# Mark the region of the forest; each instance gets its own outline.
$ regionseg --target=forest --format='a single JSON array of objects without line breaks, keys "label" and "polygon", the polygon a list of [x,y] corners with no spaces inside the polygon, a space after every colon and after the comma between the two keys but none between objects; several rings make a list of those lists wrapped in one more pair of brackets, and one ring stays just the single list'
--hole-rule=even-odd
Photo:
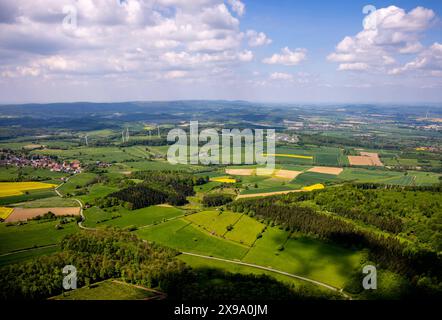
[{"label": "forest", "polygon": [[362,222],[368,225],[372,225],[384,231],[400,235],[411,240],[416,241],[434,251],[442,251],[442,198],[441,185],[416,187],[396,187],[374,184],[350,184],[335,188],[331,188],[317,192],[298,194],[292,194],[286,197],[288,202],[299,201],[313,202],[323,210],[345,217]]},{"label": "forest", "polygon": [[202,200],[202,204],[205,206],[209,207],[213,207],[222,206],[227,204],[233,201],[233,199],[232,195],[226,194],[205,194]]},{"label": "forest", "polygon": [[165,171],[147,171],[133,173],[132,178],[143,180],[143,182],[133,186],[130,186],[117,192],[110,194],[107,198],[115,198],[128,203],[131,209],[140,209],[152,205],[167,203],[174,205],[183,205],[187,203],[186,197],[194,195],[194,186],[200,185],[208,182],[209,178],[198,177],[185,173],[181,173]]}]

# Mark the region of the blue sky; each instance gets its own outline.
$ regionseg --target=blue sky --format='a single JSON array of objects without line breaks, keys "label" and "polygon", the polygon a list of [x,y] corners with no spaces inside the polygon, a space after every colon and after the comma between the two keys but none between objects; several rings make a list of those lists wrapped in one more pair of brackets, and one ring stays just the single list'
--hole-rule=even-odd
[{"label": "blue sky", "polygon": [[[126,0],[121,3],[117,0],[15,1],[0,0],[0,103],[72,101],[173,100],[178,99],[239,99],[255,101],[282,102],[338,103],[392,102],[397,103],[442,102],[442,1],[327,1],[201,0]],[[362,11],[366,5],[372,6],[366,15]]]}]

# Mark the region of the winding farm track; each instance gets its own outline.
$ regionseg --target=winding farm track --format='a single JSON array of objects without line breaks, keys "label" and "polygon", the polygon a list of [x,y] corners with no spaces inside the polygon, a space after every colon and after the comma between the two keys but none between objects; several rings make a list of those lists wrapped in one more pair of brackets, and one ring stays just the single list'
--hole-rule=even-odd
[{"label": "winding farm track", "polygon": [[52,247],[56,247],[59,245],[57,244],[50,244],[48,245],[47,245],[36,247],[29,248],[13,251],[2,254],[0,256],[1,257],[7,256],[20,253],[27,252],[29,251],[43,249]]},{"label": "winding farm track", "polygon": [[[301,276],[268,267],[238,261],[208,256],[187,252],[181,252],[181,254],[186,255],[207,259],[219,261],[250,267],[275,273],[290,277],[316,285],[338,293],[347,299],[351,300],[351,297],[342,291],[344,290],[329,285],[325,283]],[[96,231],[96,228],[90,228],[82,226],[84,221],[85,221],[85,217],[83,213],[83,205],[81,201],[77,199],[72,199],[79,203],[81,209],[80,211],[81,221],[78,222],[78,226],[82,229],[92,231]],[[60,187],[68,181],[70,176],[66,181],[56,187],[55,191],[59,197],[64,197],[58,190],[59,186]],[[165,222],[179,218],[175,217],[167,220]],[[152,225],[142,226],[141,228],[149,227]],[[142,240],[146,242],[146,240]]]},{"label": "winding farm track", "polygon": [[[93,231],[97,229],[85,227],[83,225],[84,220],[85,222],[85,217],[83,213],[83,205],[81,201],[77,199],[73,198],[72,200],[76,201],[79,205],[80,207],[80,211],[81,221],[78,222],[78,225],[81,229]],[[58,191],[58,187],[59,188],[67,182],[68,182],[71,177],[68,177],[64,182],[59,185],[54,189],[56,193],[59,197],[63,198],[63,195]]]},{"label": "winding farm track", "polygon": [[280,274],[286,276],[317,285],[333,291],[342,294],[347,300],[352,298],[345,293],[344,294],[343,290],[326,284],[322,282],[311,279],[297,275],[289,273],[279,270],[268,267],[238,261],[202,255],[193,253],[185,252],[181,252],[181,254],[186,255],[207,259],[219,261],[250,267],[267,271]]}]

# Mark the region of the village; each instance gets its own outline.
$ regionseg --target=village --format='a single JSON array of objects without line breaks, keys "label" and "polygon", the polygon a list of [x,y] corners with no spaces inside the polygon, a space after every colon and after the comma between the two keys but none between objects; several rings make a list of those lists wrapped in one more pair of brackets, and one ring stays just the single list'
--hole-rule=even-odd
[{"label": "village", "polygon": [[54,172],[61,172],[73,174],[82,173],[81,163],[77,160],[59,162],[52,158],[48,156],[36,155],[32,155],[16,154],[10,151],[2,151],[0,155],[0,166],[9,166],[24,167],[29,166],[35,168],[41,168],[48,169]]}]

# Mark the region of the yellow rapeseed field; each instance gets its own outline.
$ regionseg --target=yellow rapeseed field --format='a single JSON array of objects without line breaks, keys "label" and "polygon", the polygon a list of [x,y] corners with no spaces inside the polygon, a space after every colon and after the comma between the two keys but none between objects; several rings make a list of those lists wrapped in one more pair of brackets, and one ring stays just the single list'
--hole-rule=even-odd
[{"label": "yellow rapeseed field", "polygon": [[313,184],[315,185],[307,186],[302,188],[303,191],[310,191],[323,189],[326,187],[322,184]]},{"label": "yellow rapeseed field", "polygon": [[236,183],[236,179],[225,177],[218,177],[214,178],[212,178],[209,180],[215,182],[228,183]]},{"label": "yellow rapeseed field", "polygon": [[308,159],[312,160],[313,158],[313,156],[296,155],[292,154],[263,154],[264,157],[272,156],[273,157],[284,157],[293,158],[304,159]]},{"label": "yellow rapeseed field", "polygon": [[14,209],[13,208],[1,207],[0,208],[0,218],[4,220],[8,218],[11,213],[12,213]]},{"label": "yellow rapeseed field", "polygon": [[0,182],[0,197],[4,197],[22,195],[24,191],[43,189],[50,189],[55,187],[58,185],[39,182]]}]

